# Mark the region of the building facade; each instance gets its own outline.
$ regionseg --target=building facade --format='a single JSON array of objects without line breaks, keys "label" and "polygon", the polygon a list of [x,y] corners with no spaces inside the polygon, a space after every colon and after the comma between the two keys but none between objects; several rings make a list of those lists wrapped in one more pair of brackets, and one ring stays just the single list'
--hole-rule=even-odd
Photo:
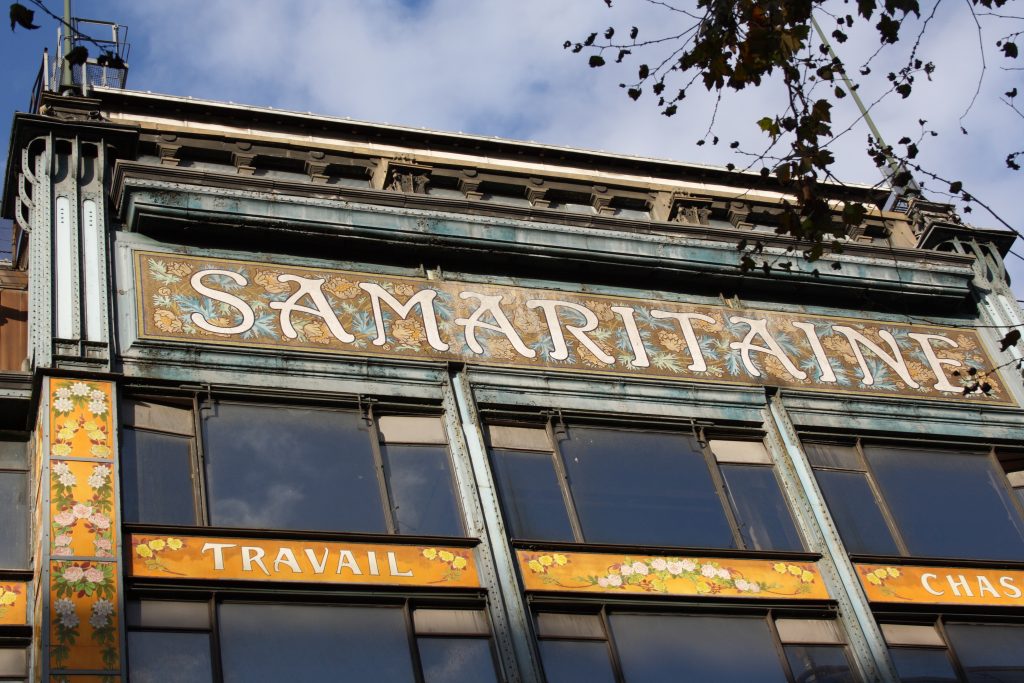
[{"label": "building facade", "polygon": [[[807,262],[795,242],[774,232],[786,196],[771,179],[721,169],[95,87],[84,96],[41,92],[36,113],[15,116],[2,211],[15,222],[13,265],[2,277],[3,438],[0,458],[0,680],[65,681],[604,681],[1024,681],[1024,395],[1017,348],[1000,349],[999,338],[1023,322],[1002,267],[1007,235],[964,226],[949,207],[859,187],[826,187],[835,203],[864,202],[870,215],[838,252]],[[738,268],[742,249],[755,243],[771,272]]]}]

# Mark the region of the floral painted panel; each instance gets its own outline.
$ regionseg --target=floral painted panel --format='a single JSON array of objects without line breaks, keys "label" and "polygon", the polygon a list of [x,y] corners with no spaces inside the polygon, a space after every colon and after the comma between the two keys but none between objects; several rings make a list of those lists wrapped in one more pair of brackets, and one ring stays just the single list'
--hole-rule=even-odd
[{"label": "floral painted panel", "polygon": [[[354,355],[399,357],[736,384],[777,386],[810,390],[1002,404],[1014,404],[974,329],[741,309],[588,294],[372,274],[140,251],[134,254],[139,338]],[[966,390],[974,384],[987,386],[988,392]]]},{"label": "floral painted panel", "polygon": [[53,459],[50,468],[51,511],[50,518],[51,557],[73,556],[113,557],[116,541],[115,511],[111,464],[103,462],[59,460]]},{"label": "floral painted panel", "polygon": [[1024,607],[1024,571],[1004,569],[893,565],[857,564],[856,570],[868,599],[874,602],[916,604],[980,605],[1002,607]]},{"label": "floral painted panel", "polygon": [[562,591],[615,594],[636,593],[737,598],[822,600],[830,598],[815,563],[683,556],[662,556],[532,551],[518,550],[517,557],[525,589],[535,591]]},{"label": "floral painted panel", "polygon": [[476,588],[480,586],[473,550],[467,548],[411,546],[406,545],[175,536],[157,536],[133,534],[130,538],[132,550],[130,571],[133,576],[172,579],[176,578],[373,585],[426,586],[461,588]]},{"label": "floral painted panel", "polygon": [[115,435],[111,411],[112,387],[109,382],[51,378],[50,383],[50,453],[52,457],[76,457],[110,459],[113,454]]},{"label": "floral painted panel", "polygon": [[28,603],[30,596],[27,582],[0,582],[0,625],[28,625]]},{"label": "floral painted panel", "polygon": [[113,418],[113,384],[107,381],[71,378],[48,378],[49,455],[40,485],[49,487],[50,506],[45,510],[46,520],[41,526],[49,534],[49,607],[47,628],[50,634],[47,662],[51,680],[116,680],[112,674],[120,670],[120,646],[117,609],[118,597],[116,458],[116,434]]},{"label": "floral painted panel", "polygon": [[119,638],[117,620],[117,571],[115,562],[67,561],[50,561],[51,584],[50,603],[50,670],[68,669],[73,670],[118,670],[120,663]]}]

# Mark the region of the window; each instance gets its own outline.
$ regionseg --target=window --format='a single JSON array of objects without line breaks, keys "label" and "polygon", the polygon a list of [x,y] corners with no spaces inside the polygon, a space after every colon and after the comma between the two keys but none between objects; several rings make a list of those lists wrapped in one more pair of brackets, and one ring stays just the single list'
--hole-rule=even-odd
[{"label": "window", "polygon": [[148,600],[126,602],[126,613],[129,680],[133,683],[201,683],[213,680],[213,668],[210,607],[207,602],[162,601]]},{"label": "window", "polygon": [[794,680],[804,683],[852,683],[856,680],[841,630],[835,620],[786,619],[776,619],[775,626]]},{"label": "window", "polygon": [[803,545],[779,486],[769,454],[761,442],[713,440],[704,448],[689,433],[628,430],[581,426],[561,430],[554,448],[544,429],[496,425],[489,428],[491,456],[505,517],[513,537],[520,539],[644,545],[765,550],[803,550]]},{"label": "window", "polygon": [[25,647],[12,647],[4,645],[0,647],[0,681],[7,682],[23,682],[28,680],[28,653]]},{"label": "window", "polygon": [[779,619],[752,616],[730,616],[714,614],[672,614],[619,612],[609,608],[597,614],[540,612],[536,616],[539,651],[548,683],[569,683],[575,681],[665,683],[689,680],[722,683],[757,681],[761,683],[796,681],[803,683],[852,683],[856,681],[838,625],[832,620]]},{"label": "window", "polygon": [[260,603],[225,600],[212,609],[208,602],[144,600],[128,603],[128,666],[131,683],[199,683],[216,680],[226,683],[292,680],[337,680],[442,683],[499,681],[485,612],[477,609],[416,608],[405,605],[347,605]]},{"label": "window", "polygon": [[851,554],[889,555],[1006,560],[1024,560],[1024,519],[1003,471],[993,453],[867,445],[859,447],[806,443],[805,450],[844,543]]},{"label": "window", "polygon": [[27,444],[23,441],[0,441],[0,520],[4,520],[0,527],[0,569],[27,569],[29,564],[28,548],[29,520],[29,481]]},{"label": "window", "polygon": [[1024,680],[1024,626],[1013,624],[962,623],[951,620],[942,620],[931,625],[883,623],[881,628],[889,647],[890,654],[902,681],[926,681],[940,683],[1017,683]]},{"label": "window", "polygon": [[1010,483],[1014,490],[1014,492],[1020,502],[1021,505],[1024,506],[1024,470],[1015,471],[1009,472],[1007,476]]},{"label": "window", "polygon": [[442,421],[436,416],[386,415],[373,419],[354,411],[284,405],[250,404],[221,401],[201,405],[197,420],[192,407],[135,400],[128,407],[123,439],[124,516],[127,522],[188,525],[204,523],[222,527],[460,536],[464,533]]}]

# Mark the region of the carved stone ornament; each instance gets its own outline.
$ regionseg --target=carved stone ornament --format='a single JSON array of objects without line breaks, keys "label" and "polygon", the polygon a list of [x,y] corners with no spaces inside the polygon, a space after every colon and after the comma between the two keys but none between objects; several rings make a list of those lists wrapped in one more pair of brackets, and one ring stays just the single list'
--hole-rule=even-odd
[{"label": "carved stone ornament", "polygon": [[677,196],[674,200],[674,208],[672,220],[678,223],[707,226],[711,213],[711,198],[688,196]]}]

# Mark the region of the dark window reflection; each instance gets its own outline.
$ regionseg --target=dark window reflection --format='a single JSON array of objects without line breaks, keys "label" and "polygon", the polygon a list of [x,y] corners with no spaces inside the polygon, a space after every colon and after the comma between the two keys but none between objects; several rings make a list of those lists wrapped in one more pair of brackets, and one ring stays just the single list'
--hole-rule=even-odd
[{"label": "dark window reflection", "polygon": [[796,683],[857,683],[844,647],[825,645],[787,645],[784,649]]},{"label": "dark window reflection", "polygon": [[861,473],[818,470],[816,477],[844,544],[851,554],[868,554],[891,555],[899,554],[899,549],[894,541],[865,475]]},{"label": "dark window reflection", "polygon": [[547,453],[493,450],[492,460],[505,518],[513,537],[525,539],[568,541],[574,540],[571,526],[559,483],[555,472],[551,454]]},{"label": "dark window reflection", "polygon": [[389,445],[382,448],[387,465],[388,478],[398,534],[462,536],[463,532],[460,513],[455,499],[449,454],[445,446]]},{"label": "dark window reflection", "polygon": [[311,605],[260,605],[227,603],[219,607],[221,656],[225,683],[278,683],[282,681],[386,681],[390,683],[414,682],[405,618],[402,608],[317,606]]},{"label": "dark window reflection", "polygon": [[768,550],[802,550],[803,546],[779,486],[772,467],[722,464],[720,468],[747,549]]},{"label": "dark window reflection", "polygon": [[945,650],[937,649],[900,647],[890,649],[890,654],[899,675],[901,683],[958,683],[958,678]]},{"label": "dark window reflection", "polygon": [[191,525],[196,523],[192,475],[192,438],[128,429],[123,430],[123,446],[121,462],[123,500],[125,521],[159,524]]},{"label": "dark window reflection", "polygon": [[497,680],[497,676],[489,640],[481,638],[422,638],[417,639],[424,683],[486,683]]},{"label": "dark window reflection", "polygon": [[676,434],[623,431],[588,428],[572,428],[569,439],[559,442],[584,538],[589,542],[732,548],[735,543],[720,500],[715,490],[704,455],[691,437]]},{"label": "dark window reflection", "polygon": [[987,455],[966,453],[871,447],[865,449],[865,454],[910,553],[921,556],[1024,560],[1024,523],[1009,496],[1004,474]]},{"label": "dark window reflection", "polygon": [[678,683],[682,681],[713,681],[717,683],[767,683],[787,681],[772,635],[766,622],[761,619],[700,616],[638,615],[614,614],[609,617],[625,679],[629,683]]},{"label": "dark window reflection", "polygon": [[576,683],[583,681],[590,683],[615,683],[615,677],[611,665],[607,644],[602,641],[541,640],[539,644],[540,653],[547,683]]},{"label": "dark window reflection", "polygon": [[1000,625],[947,624],[945,631],[954,651],[970,683],[1024,683],[1024,626]]},{"label": "dark window reflection", "polygon": [[128,631],[127,636],[129,680],[133,683],[200,683],[213,680],[212,671],[209,634],[203,633],[144,631]]},{"label": "dark window reflection", "polygon": [[28,535],[29,523],[28,500],[28,474],[24,472],[0,472],[0,534],[0,568],[22,569],[28,567]]},{"label": "dark window reflection", "polygon": [[283,529],[334,530],[387,533],[376,470],[368,433],[360,416],[355,413],[288,407],[217,404],[203,409],[203,422],[210,523],[216,526]]}]

